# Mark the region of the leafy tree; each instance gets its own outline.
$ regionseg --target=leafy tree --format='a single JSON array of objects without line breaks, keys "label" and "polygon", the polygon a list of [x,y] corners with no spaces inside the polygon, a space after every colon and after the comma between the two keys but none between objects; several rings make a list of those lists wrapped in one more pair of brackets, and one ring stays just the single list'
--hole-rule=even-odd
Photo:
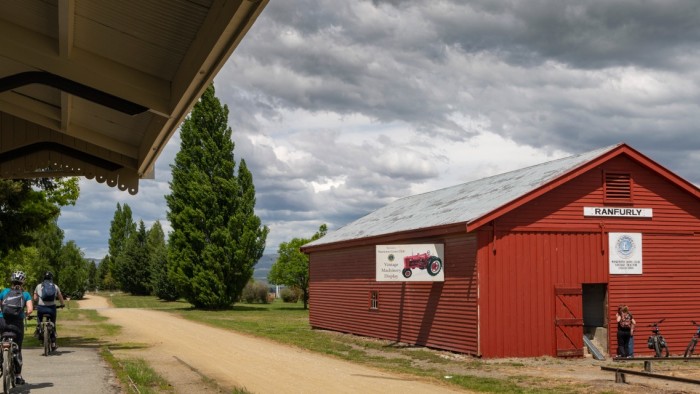
[{"label": "leafy tree", "polygon": [[174,280],[181,294],[197,308],[220,309],[232,305],[240,296],[243,288],[252,276],[254,266],[262,255],[268,230],[254,213],[255,193],[251,175],[242,160],[236,177],[236,165],[233,154],[234,144],[231,138],[232,130],[227,126],[228,116],[228,106],[222,106],[215,94],[214,86],[210,86],[205,92],[181,127],[181,147],[172,166],[171,194],[166,196],[168,215],[172,228],[168,244],[168,256],[170,277]]},{"label": "leafy tree", "polygon": [[105,268],[117,282],[119,286],[123,289],[124,284],[119,281],[121,277],[116,271],[124,272],[124,268],[118,266],[122,260],[119,259],[120,255],[124,250],[127,242],[136,231],[136,223],[133,221],[131,208],[125,203],[123,207],[117,202],[117,207],[110,225],[109,252],[110,259],[106,260],[108,264]]},{"label": "leafy tree", "polygon": [[60,279],[59,274],[63,267],[64,263],[61,258],[61,254],[64,240],[64,231],[58,227],[57,219],[55,219],[35,232],[34,238],[36,239],[35,244],[39,253],[39,257],[36,263],[36,276],[31,278],[39,281],[43,281],[43,274],[47,271],[51,271],[54,275],[55,282],[60,285]]},{"label": "leafy tree", "polygon": [[66,180],[62,179],[42,179],[18,180],[0,179],[0,233],[4,236],[0,237],[0,256],[23,245],[30,245],[33,240],[34,231],[40,228],[50,221],[57,218],[60,212],[60,207],[74,203],[79,193],[78,184],[70,178]]},{"label": "leafy tree", "polygon": [[97,275],[97,265],[95,261],[94,260],[88,262],[88,270],[87,289],[91,290],[95,290],[97,287],[98,280]]},{"label": "leafy tree", "polygon": [[150,277],[149,256],[147,248],[147,235],[143,221],[141,220],[137,231],[130,236],[125,245],[123,250],[116,259],[115,269],[115,273],[123,291],[129,292],[135,295],[146,295],[150,294]]},{"label": "leafy tree", "polygon": [[28,279],[26,285],[26,289],[31,292],[32,286],[38,283],[36,279],[39,275],[37,267],[35,263],[39,260],[39,252],[35,246],[21,246],[20,247],[9,251],[2,259],[0,273],[0,283],[5,285],[0,287],[9,287],[10,283],[9,281],[12,273],[18,270],[24,271]]},{"label": "leafy tree", "polygon": [[101,289],[108,290],[113,290],[117,289],[117,284],[110,269],[113,264],[111,263],[111,259],[109,255],[105,255],[97,268],[97,287]]},{"label": "leafy tree", "polygon": [[87,289],[88,279],[88,262],[85,260],[84,255],[75,242],[71,240],[66,243],[61,250],[61,258],[65,265],[59,273],[61,280],[60,287],[63,294],[75,299],[81,299]]},{"label": "leafy tree", "polygon": [[279,245],[278,252],[279,256],[277,260],[272,266],[268,275],[268,281],[273,284],[283,285],[299,289],[302,293],[302,299],[306,310],[308,306],[309,290],[309,260],[308,256],[300,251],[301,247],[306,244],[322,237],[326,234],[327,230],[326,224],[322,224],[311,239],[299,238],[294,238],[288,242],[284,242]]},{"label": "leafy tree", "polygon": [[161,299],[169,301],[173,301],[180,298],[174,283],[168,276],[167,251],[164,234],[160,222],[156,221],[147,234],[147,245],[149,257],[149,263],[151,270],[151,287],[154,295]]}]

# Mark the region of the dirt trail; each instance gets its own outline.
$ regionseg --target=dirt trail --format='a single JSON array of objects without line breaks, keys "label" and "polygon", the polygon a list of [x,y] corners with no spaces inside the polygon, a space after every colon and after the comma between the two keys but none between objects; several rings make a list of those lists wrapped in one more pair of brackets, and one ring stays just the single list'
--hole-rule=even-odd
[{"label": "dirt trail", "polygon": [[145,359],[161,374],[174,385],[176,392],[204,392],[217,390],[201,386],[201,376],[214,380],[221,388],[229,390],[234,387],[243,387],[254,393],[359,393],[453,393],[464,392],[415,379],[411,377],[392,374],[266,340],[211,327],[186,320],[170,313],[144,309],[110,308],[106,298],[90,295],[79,306],[85,309],[96,309],[113,323],[124,328],[114,343],[131,344],[143,344],[148,346],[141,350],[128,350],[128,355]]}]

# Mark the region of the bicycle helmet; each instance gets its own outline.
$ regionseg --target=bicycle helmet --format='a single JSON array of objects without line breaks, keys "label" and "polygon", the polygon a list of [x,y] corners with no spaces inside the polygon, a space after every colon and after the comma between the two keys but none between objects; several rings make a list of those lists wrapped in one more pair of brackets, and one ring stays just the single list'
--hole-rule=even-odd
[{"label": "bicycle helmet", "polygon": [[48,280],[51,281],[53,280],[53,276],[52,272],[48,271],[46,271],[44,275],[44,280]]},{"label": "bicycle helmet", "polygon": [[17,283],[24,284],[26,277],[25,273],[22,271],[15,271],[11,276],[11,282],[13,283]]}]

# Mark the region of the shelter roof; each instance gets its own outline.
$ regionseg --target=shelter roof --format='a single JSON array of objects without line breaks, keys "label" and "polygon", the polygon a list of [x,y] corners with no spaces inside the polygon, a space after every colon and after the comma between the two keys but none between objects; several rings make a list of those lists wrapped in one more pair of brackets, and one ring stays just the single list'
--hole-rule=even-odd
[{"label": "shelter roof", "polygon": [[52,0],[0,1],[0,178],[28,178],[62,176],[86,176],[136,194],[139,179],[152,177],[156,160],[169,139],[260,14],[269,0],[119,0]]},{"label": "shelter roof", "polygon": [[406,232],[422,229],[433,228],[463,223],[466,231],[472,231],[514,208],[544,193],[562,182],[620,154],[626,154],[645,165],[653,168],[679,185],[700,198],[700,193],[696,187],[680,178],[625,144],[621,143],[615,145],[501,174],[434,191],[399,199],[337,230],[330,232],[320,239],[305,245],[303,249],[324,245]]}]

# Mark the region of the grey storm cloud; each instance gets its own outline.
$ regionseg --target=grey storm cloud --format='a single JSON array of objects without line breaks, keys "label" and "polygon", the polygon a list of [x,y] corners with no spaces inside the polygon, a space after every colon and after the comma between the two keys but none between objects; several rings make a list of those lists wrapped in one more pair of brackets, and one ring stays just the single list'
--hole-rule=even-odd
[{"label": "grey storm cloud", "polygon": [[[507,1],[434,2],[402,1],[345,2],[308,0],[270,4],[232,66],[240,84],[255,92],[258,102],[269,103],[269,107],[345,113],[362,113],[380,122],[404,121],[427,135],[455,141],[471,139],[479,131],[454,119],[455,112],[488,120],[489,130],[524,144],[576,152],[625,141],[642,150],[652,146],[670,165],[679,165],[676,149],[700,148],[700,139],[694,137],[700,117],[696,104],[700,98],[700,74],[696,69],[700,56],[700,3],[693,1]],[[700,171],[689,175],[698,183]]]}]

